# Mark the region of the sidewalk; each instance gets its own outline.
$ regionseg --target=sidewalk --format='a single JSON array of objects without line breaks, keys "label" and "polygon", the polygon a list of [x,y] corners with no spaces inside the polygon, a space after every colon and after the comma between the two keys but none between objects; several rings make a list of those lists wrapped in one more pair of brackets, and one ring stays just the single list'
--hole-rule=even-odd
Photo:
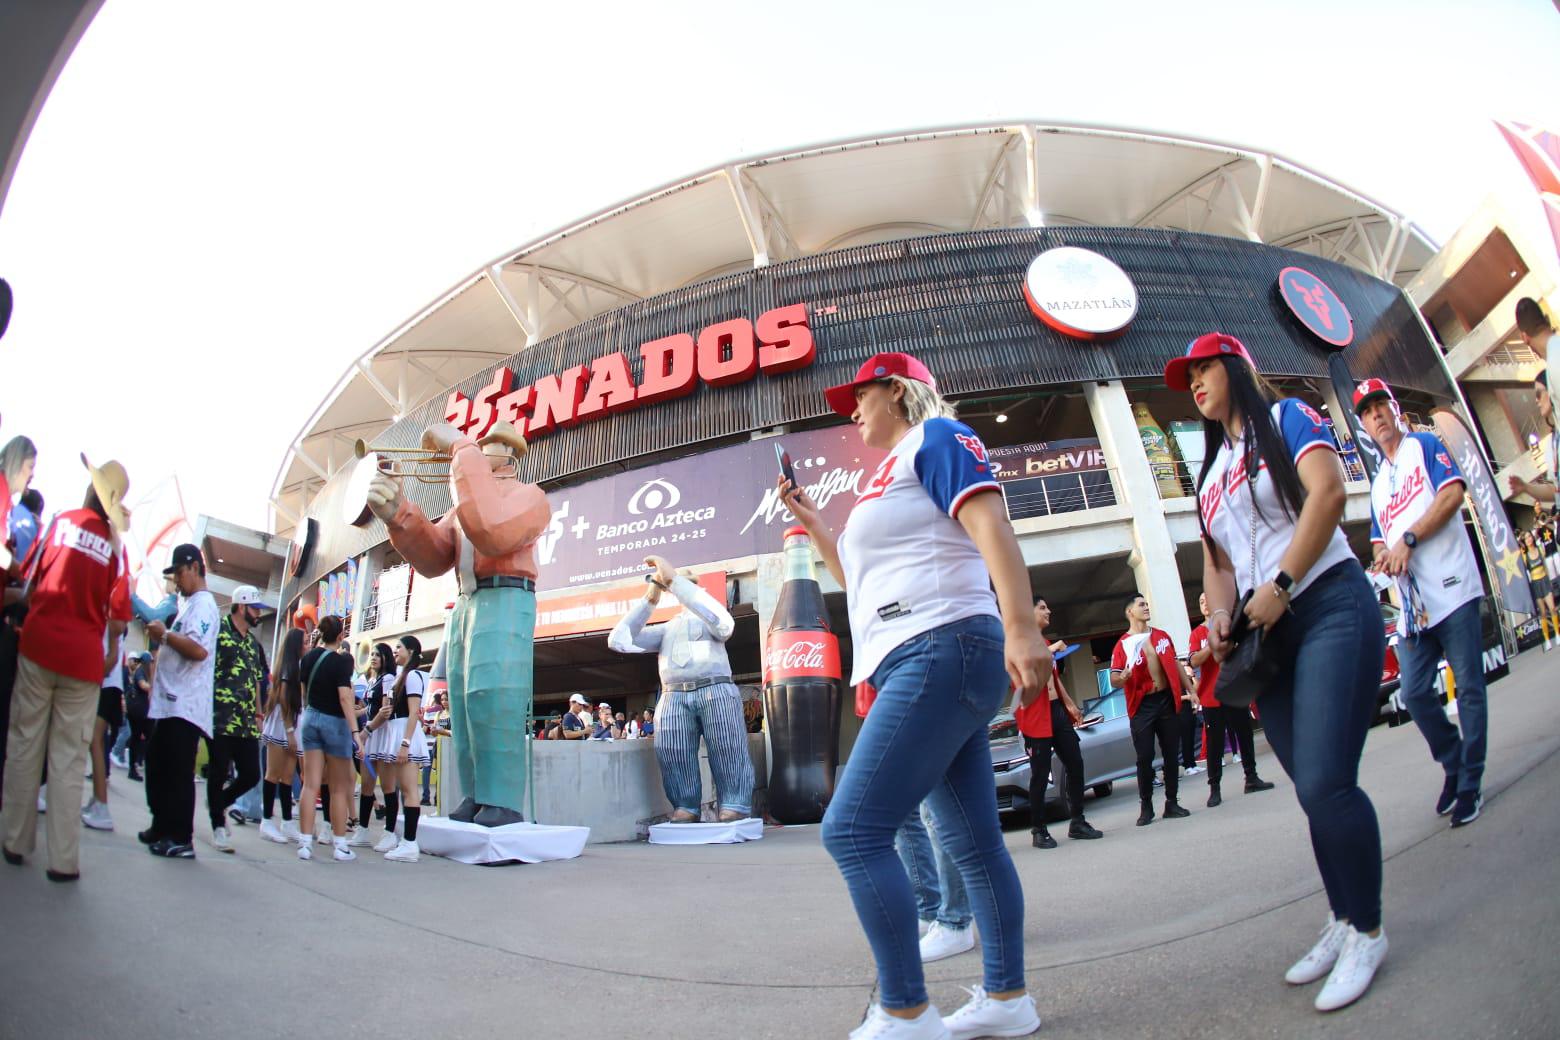
[{"label": "sidewalk", "polygon": [[[426,857],[416,866],[391,864],[364,850],[358,863],[298,862],[291,848],[262,842],[252,826],[235,829],[236,856],[211,850],[206,823],[197,820],[197,862],[157,861],[134,841],[146,818],[140,788],[115,773],[111,802],[118,832],[83,834],[82,883],[66,887],[45,882],[41,855],[0,873],[6,939],[0,946],[0,1037],[269,1037],[304,1029],[345,1037],[426,1032],[436,1036],[845,1037],[873,997],[871,958],[840,879],[812,827],[770,829],[761,842],[721,847],[590,846],[579,860],[525,867],[474,868]],[[1125,787],[1089,808],[1106,839],[1035,851],[1020,825],[1007,838],[1025,886],[1028,978],[1045,1022],[1040,1037],[1519,1037],[1552,1035],[1560,1006],[1553,970],[1560,941],[1560,821],[1551,792],[1560,786],[1560,726],[1554,711],[1556,658],[1529,651],[1493,688],[1485,815],[1456,832],[1432,811],[1440,775],[1414,726],[1371,731],[1361,776],[1383,822],[1389,959],[1372,992],[1355,1008],[1324,1018],[1309,1007],[1315,988],[1289,989],[1281,977],[1326,918],[1303,821],[1283,772],[1264,750],[1260,771],[1279,787],[1204,810],[1205,775],[1182,781],[1190,817],[1135,829],[1136,801]],[[979,951],[928,966],[931,998],[949,1012],[980,979]]]}]

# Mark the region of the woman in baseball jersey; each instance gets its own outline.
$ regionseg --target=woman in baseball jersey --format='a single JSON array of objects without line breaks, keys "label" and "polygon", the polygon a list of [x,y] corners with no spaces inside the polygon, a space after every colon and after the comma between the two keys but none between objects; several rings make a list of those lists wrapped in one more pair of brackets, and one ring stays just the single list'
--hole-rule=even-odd
[{"label": "woman in baseball jersey", "polygon": [[[1021,1036],[1040,1026],[1025,984],[1023,965],[1023,894],[999,826],[989,753],[988,724],[1014,683],[1032,702],[1051,675],[1051,658],[1033,617],[1029,579],[984,447],[972,429],[956,421],[924,364],[903,353],[881,353],[868,360],[850,383],[825,391],[831,408],[854,423],[865,445],[888,452],[837,536],[823,521],[811,495],[782,476],[777,486],[785,504],[807,530],[831,573],[845,590],[854,649],[851,685],[868,679],[877,692],[822,824],[822,840],[843,874],[878,965],[879,1001],[855,1036],[885,1038]],[[939,834],[965,883],[982,940],[985,977],[968,1004],[944,1020],[929,1002],[922,972],[915,897],[893,843],[900,824],[927,799]]]},{"label": "woman in baseball jersey", "polygon": [[[373,716],[369,753],[385,793],[385,835],[374,848],[390,861],[416,863],[419,857],[417,838],[420,810],[418,770],[431,761],[421,724],[421,702],[426,686],[426,676],[419,669],[423,659],[420,641],[410,635],[395,643],[393,664],[400,670],[391,672],[395,679],[387,692],[387,702]],[[403,821],[400,836],[396,834],[398,813]]]},{"label": "woman in baseball jersey", "polygon": [[[297,726],[302,710],[302,685],[299,670],[312,622],[312,615],[306,619],[301,616],[283,637],[281,648],[271,676],[262,731],[262,741],[266,749],[266,769],[262,783],[263,815],[260,831],[262,838],[281,844],[298,839],[298,829],[293,817],[293,782],[303,755],[303,749],[297,733]],[[282,825],[278,827],[273,817],[277,800],[281,801]]]},{"label": "woman in baseball jersey", "polygon": [[[396,680],[395,655],[388,643],[375,643],[373,647],[367,673],[368,690],[364,729],[366,734],[364,752],[359,763],[359,811],[351,842],[352,846],[372,846],[367,826],[372,818],[375,801],[375,785],[379,783],[380,753],[389,733],[383,726],[390,716],[390,692]],[[380,784],[386,800],[386,836],[394,843],[395,817],[388,810],[390,794],[394,787]]]},{"label": "woman in baseball jersey", "polygon": [[1386,642],[1373,589],[1339,527],[1346,499],[1343,473],[1332,438],[1319,415],[1300,399],[1280,399],[1259,375],[1240,340],[1220,332],[1194,339],[1184,355],[1167,363],[1164,381],[1173,390],[1190,391],[1204,420],[1206,454],[1197,482],[1203,538],[1209,641],[1219,661],[1229,653],[1232,612],[1243,607],[1250,624],[1265,631],[1265,645],[1281,662],[1279,676],[1257,699],[1267,738],[1297,791],[1332,912],[1314,947],[1287,971],[1286,981],[1297,985],[1328,978],[1315,1000],[1317,1010],[1335,1011],[1364,994],[1388,948],[1381,926],[1382,855],[1374,806],[1357,782],[1359,761],[1375,707]]}]

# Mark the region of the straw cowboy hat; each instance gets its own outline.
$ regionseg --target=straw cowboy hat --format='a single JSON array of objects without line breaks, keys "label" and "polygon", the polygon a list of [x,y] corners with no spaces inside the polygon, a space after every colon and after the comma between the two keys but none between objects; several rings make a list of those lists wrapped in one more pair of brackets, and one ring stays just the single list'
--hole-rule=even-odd
[{"label": "straw cowboy hat", "polygon": [[110,522],[115,530],[122,533],[129,528],[129,514],[124,505],[124,498],[128,490],[129,483],[126,471],[118,461],[111,460],[99,468],[93,467],[83,452],[80,459],[89,473],[92,486]]}]

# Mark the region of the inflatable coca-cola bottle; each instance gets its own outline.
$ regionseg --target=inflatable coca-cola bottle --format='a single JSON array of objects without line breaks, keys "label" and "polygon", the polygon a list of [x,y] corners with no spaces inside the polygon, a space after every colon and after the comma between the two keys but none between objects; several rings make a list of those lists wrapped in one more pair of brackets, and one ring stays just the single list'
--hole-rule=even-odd
[{"label": "inflatable coca-cola bottle", "polygon": [[812,543],[804,528],[797,526],[784,531],[785,580],[767,636],[764,673],[765,720],[770,737],[769,813],[777,820],[788,825],[820,822],[833,794],[838,758],[840,715],[843,692],[838,642],[830,629],[825,601],[814,572]]}]

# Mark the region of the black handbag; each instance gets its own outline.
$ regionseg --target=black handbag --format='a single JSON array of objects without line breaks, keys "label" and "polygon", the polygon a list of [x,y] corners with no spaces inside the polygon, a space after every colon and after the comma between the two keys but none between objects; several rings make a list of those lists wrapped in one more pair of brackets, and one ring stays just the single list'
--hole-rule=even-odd
[{"label": "black handbag", "polygon": [[1260,693],[1270,685],[1279,672],[1279,666],[1272,651],[1272,639],[1264,639],[1264,631],[1259,627],[1251,626],[1245,611],[1256,589],[1250,589],[1241,597],[1235,609],[1229,638],[1234,648],[1223,662],[1215,685],[1214,696],[1222,705],[1240,708],[1249,707]]},{"label": "black handbag", "polygon": [[1249,578],[1248,590],[1239,600],[1234,610],[1229,638],[1233,648],[1223,661],[1215,685],[1214,696],[1222,705],[1245,709],[1270,685],[1280,670],[1271,638],[1265,639],[1263,630],[1250,624],[1246,609],[1256,590],[1255,577],[1257,519],[1254,480],[1250,492],[1252,499]]}]

